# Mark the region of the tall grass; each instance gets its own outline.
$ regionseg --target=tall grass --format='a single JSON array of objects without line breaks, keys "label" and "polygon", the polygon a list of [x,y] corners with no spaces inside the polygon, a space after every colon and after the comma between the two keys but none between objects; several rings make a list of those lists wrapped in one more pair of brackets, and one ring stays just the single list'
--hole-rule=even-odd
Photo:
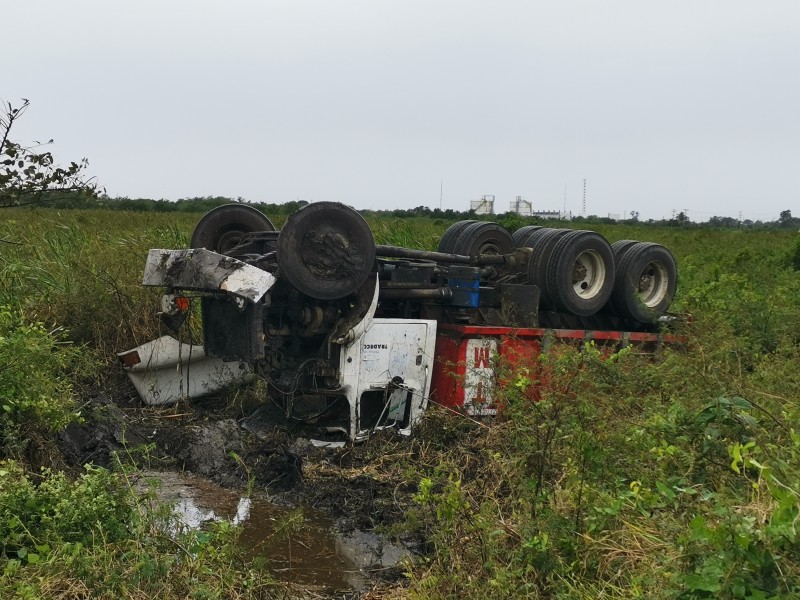
[{"label": "tall grass", "polygon": [[[800,351],[794,342],[745,366],[733,359],[741,349],[733,339],[703,338],[703,325],[694,329],[690,353],[669,350],[657,363],[628,351],[608,359],[590,346],[580,350],[565,348],[540,357],[537,377],[508,365],[511,383],[502,393],[503,413],[491,430],[470,426],[457,429],[439,422],[434,430],[426,429],[425,448],[444,433],[451,439],[436,452],[423,452],[424,460],[415,457],[418,494],[407,510],[406,528],[418,532],[434,546],[426,562],[415,571],[412,596],[420,598],[793,598],[800,594],[800,436],[794,428],[800,416],[800,378],[796,374]],[[538,382],[540,400],[531,404],[525,391]]]},{"label": "tall grass", "polygon": [[[661,242],[673,251],[679,267],[679,287],[673,309],[690,315],[688,350],[668,349],[658,362],[627,352],[608,359],[592,347],[554,352],[537,360],[545,378],[504,364],[503,413],[493,427],[432,410],[420,435],[404,450],[390,449],[392,459],[377,458],[369,467],[392,484],[393,499],[408,515],[399,533],[419,536],[430,551],[412,570],[412,595],[421,598],[775,598],[800,596],[800,438],[796,425],[800,418],[800,276],[796,270],[797,234],[780,231],[725,231],[604,225],[596,228],[610,240],[633,239]],[[66,328],[71,339],[102,358],[156,336],[159,326],[154,314],[159,292],[139,286],[148,248],[185,246],[199,215],[84,211],[14,210],[0,213],[0,303],[32,320]],[[368,217],[378,243],[434,250],[448,221]],[[160,569],[156,561],[137,562],[137,540],[110,547],[105,540],[92,546],[110,551],[88,557],[124,574],[119,585],[102,588],[106,596],[152,590],[152,586],[123,588],[139,570]],[[11,563],[6,553],[4,590],[25,598],[23,584],[9,583],[22,571],[54,586],[47,594],[78,597],[79,569],[61,577],[34,564]],[[169,567],[158,572],[183,586],[183,573],[198,577],[204,587],[217,578],[220,590],[242,590],[225,587],[227,575],[248,582],[248,570],[204,572],[184,553],[183,562],[163,557]],[[528,386],[543,383],[538,404],[529,402]],[[70,545],[48,554],[69,561]],[[206,547],[214,561],[233,560]]]},{"label": "tall grass", "polygon": [[154,315],[158,291],[143,288],[140,284],[147,250],[156,247],[187,247],[190,233],[199,215],[173,214],[121,213],[100,210],[84,211],[21,210],[4,210],[0,224],[0,266],[0,304],[19,308],[34,319],[64,326],[75,342],[89,345],[100,356],[107,356],[152,338],[159,329]]}]

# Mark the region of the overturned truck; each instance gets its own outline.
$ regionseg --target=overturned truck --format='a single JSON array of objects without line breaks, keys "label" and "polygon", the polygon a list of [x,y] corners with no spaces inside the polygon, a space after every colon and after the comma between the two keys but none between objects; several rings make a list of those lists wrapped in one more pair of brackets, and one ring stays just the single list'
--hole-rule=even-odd
[{"label": "overturned truck", "polygon": [[321,202],[308,205],[290,216],[280,232],[263,213],[246,204],[224,205],[204,214],[193,231],[190,249],[154,249],[148,253],[143,284],[163,288],[160,317],[171,330],[178,332],[198,304],[202,315],[203,344],[184,344],[168,336],[119,355],[146,403],[162,404],[206,394],[232,382],[256,376],[266,380],[273,418],[312,428],[318,440],[362,440],[379,428],[394,427],[407,435],[431,400],[479,414],[492,413],[492,355],[537,353],[553,340],[597,340],[601,343],[658,345],[663,340],[667,311],[676,290],[676,264],[669,250],[658,244],[628,240],[610,244],[596,232],[527,226],[511,234],[493,222],[460,220],[444,232],[436,252],[376,244],[368,224],[355,210],[339,203]]}]

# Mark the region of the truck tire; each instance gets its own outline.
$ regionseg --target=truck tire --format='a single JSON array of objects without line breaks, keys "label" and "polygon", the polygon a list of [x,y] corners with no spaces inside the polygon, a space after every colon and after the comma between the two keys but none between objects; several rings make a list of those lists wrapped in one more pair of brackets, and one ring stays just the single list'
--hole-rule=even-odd
[{"label": "truck tire", "polygon": [[[614,262],[616,269],[616,273],[615,277],[620,274],[619,265],[623,257],[631,247],[640,242],[637,240],[632,240],[624,239],[614,242],[611,246],[614,258]],[[620,312],[616,307],[614,303],[614,296],[612,291],[612,296],[610,297],[608,302],[602,311],[607,314],[619,316],[622,314]]]},{"label": "truck tire", "polygon": [[357,291],[374,270],[376,251],[373,235],[366,221],[352,208],[336,202],[317,202],[308,205],[291,215],[278,236],[277,247],[279,275],[301,292],[313,298],[327,300],[343,298]]},{"label": "truck tire", "polygon": [[546,273],[546,267],[552,250],[555,243],[561,237],[573,230],[566,229],[542,228],[530,234],[527,243],[533,249],[528,264],[527,277],[528,283],[536,285],[540,288],[540,306],[546,307],[550,308],[550,301],[545,279]]},{"label": "truck tire", "polygon": [[190,248],[204,248],[221,254],[225,254],[240,244],[246,234],[263,231],[275,231],[274,225],[262,212],[251,206],[242,204],[227,204],[215,208],[205,214],[196,225],[191,236]]},{"label": "truck tire", "polygon": [[555,309],[578,316],[592,316],[605,306],[613,291],[615,268],[611,246],[603,236],[595,232],[587,231],[573,231],[561,237],[555,244],[546,267],[546,286],[550,301]]},{"label": "truck tire", "polygon": [[468,256],[491,255],[499,255],[511,253],[514,249],[512,237],[502,226],[491,222],[476,222],[463,229],[453,246],[453,253]]},{"label": "truck tire", "polygon": [[528,239],[533,232],[534,232],[543,228],[540,226],[525,226],[516,230],[512,236],[515,248],[530,247],[527,243]]},{"label": "truck tire", "polygon": [[619,262],[627,251],[634,245],[640,241],[636,240],[629,240],[625,239],[614,242],[611,246],[612,251],[614,258],[615,264],[619,264]]},{"label": "truck tire", "polygon": [[437,251],[444,253],[453,253],[453,248],[459,236],[467,226],[477,222],[474,220],[462,220],[451,225],[443,234],[438,245]]},{"label": "truck tire", "polygon": [[668,310],[677,288],[677,267],[673,256],[666,248],[659,244],[641,242],[633,245],[625,252],[617,267],[611,305],[619,316],[633,319],[640,322],[653,323]]}]

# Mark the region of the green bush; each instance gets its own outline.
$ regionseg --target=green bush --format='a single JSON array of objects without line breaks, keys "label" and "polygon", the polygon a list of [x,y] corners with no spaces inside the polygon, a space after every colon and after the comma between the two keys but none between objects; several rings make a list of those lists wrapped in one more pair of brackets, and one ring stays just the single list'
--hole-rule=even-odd
[{"label": "green bush", "polygon": [[44,470],[34,478],[13,460],[0,463],[0,597],[29,599],[50,598],[197,598],[222,599],[286,597],[286,591],[275,585],[268,573],[247,558],[238,543],[239,528],[226,523],[215,523],[202,530],[191,530],[178,526],[169,506],[158,506],[154,496],[135,491],[125,477],[100,468],[90,468],[74,482],[61,473]]},{"label": "green bush", "polygon": [[79,349],[65,342],[63,333],[57,329],[49,330],[41,323],[30,323],[25,320],[20,312],[0,306],[0,399],[3,417],[0,421],[0,456],[17,456],[29,441],[39,439],[60,429],[79,417],[72,389],[71,378],[89,374],[93,367],[86,355]]},{"label": "green bush", "polygon": [[119,479],[106,470],[87,466],[86,471],[75,483],[64,474],[43,470],[40,483],[36,485],[16,462],[0,463],[0,496],[3,500],[0,510],[0,555],[7,557],[16,556],[29,562],[36,548],[51,547],[68,542],[89,546],[98,541],[115,542],[127,537],[135,503],[134,497],[121,485]]}]

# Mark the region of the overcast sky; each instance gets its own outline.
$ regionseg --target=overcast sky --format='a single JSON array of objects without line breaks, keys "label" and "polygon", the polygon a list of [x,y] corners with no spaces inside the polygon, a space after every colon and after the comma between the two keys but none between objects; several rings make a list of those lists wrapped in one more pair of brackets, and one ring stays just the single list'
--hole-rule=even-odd
[{"label": "overcast sky", "polygon": [[178,198],[221,195],[255,201],[342,201],[358,208],[391,209],[423,205],[464,210],[483,194],[495,194],[497,212],[504,212],[518,194],[539,209],[583,212],[583,179],[586,183],[586,214],[607,215],[639,211],[642,218],[663,218],[685,209],[694,221],[717,215],[774,221],[785,208],[800,216],[800,1],[597,1],[339,0],[317,1],[96,0],[3,2],[0,58],[0,99],[14,103],[28,97],[32,105],[15,130],[15,141],[56,139],[51,149],[62,163],[87,156],[91,171],[112,197]]}]

